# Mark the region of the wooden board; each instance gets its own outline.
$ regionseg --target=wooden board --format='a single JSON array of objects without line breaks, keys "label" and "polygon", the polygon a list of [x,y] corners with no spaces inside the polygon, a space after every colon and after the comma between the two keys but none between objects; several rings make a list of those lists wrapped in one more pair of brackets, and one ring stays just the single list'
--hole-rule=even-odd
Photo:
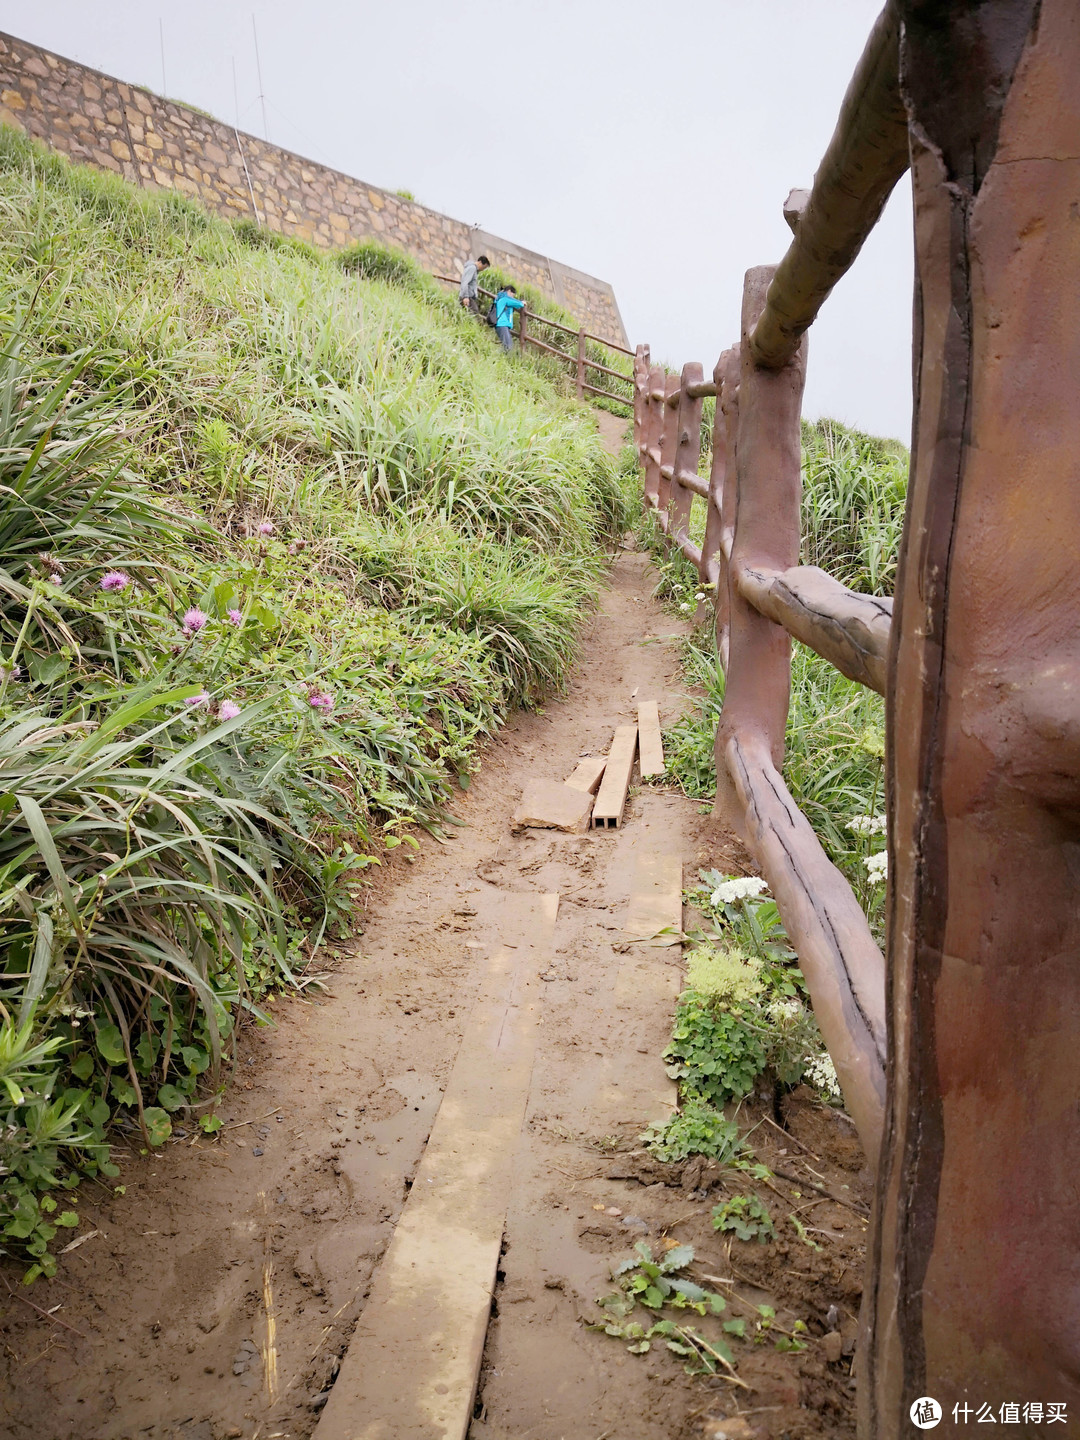
[{"label": "wooden board", "polygon": [[600,784],[607,762],[607,757],[582,757],[571,776],[564,783],[572,788],[595,794]]},{"label": "wooden board", "polygon": [[627,939],[632,942],[653,942],[659,945],[669,944],[682,933],[682,863],[679,855],[663,852],[641,852],[635,859],[629,903],[624,927]]},{"label": "wooden board", "polygon": [[664,774],[665,765],[658,709],[658,703],[654,701],[640,701],[638,707],[639,751],[640,773],[643,780],[652,776]]},{"label": "wooden board", "polygon": [[542,985],[535,976],[551,951],[558,895],[507,895],[509,925],[501,928],[505,942],[492,955],[414,1183],[314,1435],[315,1440],[464,1440],[470,1425],[489,1317],[516,1152],[530,1087]]},{"label": "wooden board", "polygon": [[549,828],[572,832],[586,829],[592,804],[590,792],[583,787],[576,788],[564,783],[547,779],[535,779],[528,782],[512,823],[513,828]]},{"label": "wooden board", "polygon": [[606,766],[593,809],[592,828],[615,829],[621,826],[622,816],[637,746],[638,725],[625,725],[617,727],[607,760]]}]

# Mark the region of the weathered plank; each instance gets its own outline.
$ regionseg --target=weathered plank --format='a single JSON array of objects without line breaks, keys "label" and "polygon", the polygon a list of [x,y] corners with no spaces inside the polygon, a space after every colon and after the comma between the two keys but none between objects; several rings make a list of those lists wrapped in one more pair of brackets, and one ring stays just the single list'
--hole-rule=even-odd
[{"label": "weathered plank", "polygon": [[393,1238],[378,1271],[330,1398],[315,1430],[315,1440],[464,1440],[471,1421],[516,1153],[531,1078],[542,985],[536,978],[540,950],[550,952],[559,896],[548,894],[512,896],[504,944],[492,955],[426,1148]]},{"label": "weathered plank", "polygon": [[527,783],[522,800],[513,818],[514,829],[530,827],[573,831],[586,829],[592,802],[590,791],[548,779],[536,779]]},{"label": "weathered plank", "polygon": [[641,701],[638,706],[638,725],[640,774],[643,779],[664,773],[665,765],[657,701]]},{"label": "weathered plank", "polygon": [[607,762],[607,756],[590,756],[582,758],[565,784],[571,788],[595,794],[600,784]]},{"label": "weathered plank", "polygon": [[682,860],[676,853],[642,852],[635,859],[628,910],[624,927],[627,939],[634,943],[652,941],[662,931],[668,932],[658,943],[669,944],[682,930]]},{"label": "weathered plank", "polygon": [[605,770],[593,809],[592,828],[613,829],[621,827],[622,816],[637,748],[638,729],[637,725],[618,726],[609,753]]}]

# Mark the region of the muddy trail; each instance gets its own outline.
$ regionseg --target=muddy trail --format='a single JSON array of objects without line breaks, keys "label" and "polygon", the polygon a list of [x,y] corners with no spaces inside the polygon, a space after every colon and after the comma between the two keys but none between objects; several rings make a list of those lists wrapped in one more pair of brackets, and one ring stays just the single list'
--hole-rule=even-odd
[{"label": "muddy trail", "polygon": [[[742,1107],[756,1154],[775,1174],[755,1192],[770,1199],[779,1238],[765,1246],[714,1233],[711,1207],[748,1186],[699,1158],[674,1166],[653,1161],[637,1141],[645,1125],[669,1115],[675,1096],[661,1059],[682,979],[681,949],[626,934],[627,908],[644,857],[677,857],[686,884],[702,865],[739,869],[747,857],[675,788],[633,783],[622,829],[576,833],[510,827],[527,780],[568,777],[581,756],[606,753],[615,725],[634,720],[639,699],[655,698],[668,725],[690,704],[681,688],[678,647],[686,628],[654,602],[646,555],[620,552],[567,694],[540,713],[516,715],[489,748],[444,844],[428,839],[385,871],[368,892],[366,933],[319,956],[320,983],[274,1005],[275,1026],[246,1029],[218,1136],[178,1132],[161,1152],[117,1151],[121,1180],[84,1192],[81,1227],[53,1282],[23,1291],[9,1269],[0,1332],[4,1372],[0,1433],[17,1440],[337,1440],[338,1436],[432,1437],[441,1432],[409,1425],[369,1430],[348,1404],[381,1342],[379,1369],[405,1389],[437,1370],[423,1300],[411,1307],[412,1338],[373,1316],[396,1225],[431,1200],[411,1189],[431,1184],[443,1093],[476,1072],[475,1036],[498,985],[513,982],[531,1019],[528,1060],[502,1090],[512,1124],[500,1159],[506,1219],[494,1288],[476,1343],[483,1351],[469,1440],[825,1436],[853,1435],[852,1343],[859,1298],[866,1195],[862,1160],[846,1118],[797,1093],[777,1109],[770,1094]],[[586,1327],[608,1318],[595,1299],[612,1290],[611,1271],[642,1240],[659,1255],[676,1242],[695,1245],[694,1277],[728,1296],[727,1318],[746,1317],[736,1376],[693,1377],[663,1344],[633,1355],[624,1340]],[[458,1263],[456,1232],[420,1224],[418,1235]],[[491,1176],[476,1186],[477,1203],[494,1203]],[[512,1087],[519,1086],[521,1110],[513,1122]],[[777,1312],[762,1329],[762,1304]]]}]

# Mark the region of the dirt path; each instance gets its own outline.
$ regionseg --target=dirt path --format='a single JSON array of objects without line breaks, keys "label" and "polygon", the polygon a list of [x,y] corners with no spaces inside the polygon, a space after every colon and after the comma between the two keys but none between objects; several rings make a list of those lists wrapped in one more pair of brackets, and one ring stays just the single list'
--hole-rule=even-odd
[{"label": "dirt path", "polygon": [[[596,1240],[591,1183],[576,1179],[583,1145],[594,1170],[603,1169],[605,1136],[635,1134],[668,1089],[660,1060],[678,977],[664,950],[648,951],[649,977],[635,1001],[627,957],[614,951],[627,894],[629,858],[642,843],[672,847],[690,868],[699,862],[698,807],[670,792],[651,790],[632,797],[626,826],[613,834],[510,833],[509,820],[527,778],[567,775],[582,753],[605,751],[615,723],[634,717],[635,694],[656,696],[666,722],[679,710],[678,624],[653,603],[643,555],[623,553],[599,614],[589,624],[575,685],[543,714],[517,716],[488,750],[481,773],[457,807],[464,824],[444,847],[429,841],[370,897],[370,925],[361,942],[339,949],[327,992],[277,1005],[278,1026],[248,1033],[219,1139],[184,1138],[153,1155],[123,1161],[124,1196],[86,1194],[83,1229],[101,1232],[63,1258],[55,1284],[32,1292],[68,1329],[42,1321],[25,1305],[8,1306],[2,1328],[9,1383],[0,1410],[7,1433],[36,1440],[184,1436],[186,1440],[307,1435],[400,1209],[425,1141],[473,999],[477,954],[489,941],[478,902],[491,889],[558,891],[561,902],[523,1153],[508,1228],[504,1296],[490,1342],[478,1434],[557,1433],[594,1440],[636,1380],[635,1412],[657,1411],[640,1435],[670,1436],[680,1385],[648,1401],[648,1375],[602,1337],[583,1335],[576,1314],[606,1283],[606,1261]],[[256,1350],[263,1345],[268,1292],[276,1318],[279,1396],[272,1406]]]},{"label": "dirt path", "polygon": [[[645,556],[621,552],[598,614],[587,624],[581,661],[568,694],[541,713],[516,716],[487,750],[482,770],[455,807],[464,823],[443,846],[427,839],[372,887],[365,935],[327,955],[325,986],[274,1006],[278,1025],[247,1031],[218,1138],[179,1134],[157,1154],[120,1156],[122,1194],[89,1190],[81,1204],[83,1243],[62,1257],[57,1280],[25,1295],[52,1318],[4,1297],[0,1433],[15,1440],[299,1440],[312,1434],[415,1174],[497,933],[498,897],[508,892],[558,893],[553,955],[541,975],[542,1018],[470,1440],[664,1440],[693,1435],[849,1435],[848,1362],[753,1351],[747,1362],[755,1389],[744,1429],[716,1429],[704,1416],[748,1408],[742,1390],[689,1378],[666,1350],[640,1357],[580,1322],[601,1318],[594,1299],[611,1288],[610,1268],[638,1240],[695,1239],[717,1275],[743,1274],[746,1299],[801,1306],[819,1334],[842,1327],[850,1354],[862,1221],[848,1208],[814,1202],[832,1252],[777,1244],[767,1262],[751,1254],[739,1272],[710,1229],[708,1191],[720,1182],[700,1164],[669,1168],[630,1153],[644,1124],[665,1114],[673,1096],[661,1059],[682,974],[677,950],[626,944],[622,930],[635,857],[645,851],[677,853],[688,881],[701,864],[729,866],[739,858],[693,802],[666,788],[632,790],[624,828],[613,833],[510,832],[510,818],[528,778],[568,776],[581,754],[605,752],[615,724],[633,718],[638,698],[658,698],[664,724],[685,709],[677,655],[683,627],[653,602]],[[818,1164],[814,1173],[858,1199],[860,1158],[839,1118],[795,1105],[790,1143],[780,1131],[757,1152],[778,1167],[806,1151]]]}]

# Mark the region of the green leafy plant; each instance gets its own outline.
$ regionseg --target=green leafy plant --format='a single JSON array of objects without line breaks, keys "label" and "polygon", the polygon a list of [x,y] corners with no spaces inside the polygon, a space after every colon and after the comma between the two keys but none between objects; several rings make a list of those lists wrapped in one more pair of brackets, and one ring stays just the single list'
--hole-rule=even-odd
[{"label": "green leafy plant", "polygon": [[667,1162],[679,1162],[694,1154],[704,1155],[726,1165],[742,1153],[744,1146],[740,1139],[737,1125],[708,1103],[695,1096],[685,1100],[677,1111],[663,1124],[650,1126],[642,1135],[643,1143],[657,1159]]},{"label": "green leafy plant", "polygon": [[738,1014],[719,1008],[699,993],[687,991],[680,997],[676,1011],[672,1039],[664,1053],[669,1075],[679,1081],[683,1093],[698,1097],[709,1106],[718,1107],[748,1094],[766,1065],[767,1055],[762,1036]]},{"label": "green leafy plant", "polygon": [[738,1195],[714,1207],[712,1211],[712,1222],[715,1230],[732,1232],[739,1239],[745,1241],[755,1240],[764,1243],[775,1238],[775,1227],[767,1207],[755,1196]]},{"label": "green leafy plant", "polygon": [[73,1210],[60,1208],[50,1191],[62,1187],[61,1156],[63,1150],[86,1144],[92,1138],[78,1120],[78,1107],[53,1096],[64,1040],[58,1035],[44,1040],[34,1039],[35,1019],[32,1005],[24,1007],[25,1019],[20,1023],[6,1016],[0,1022],[0,1251],[31,1260],[26,1279],[55,1273],[56,1263],[48,1248],[59,1230],[78,1226],[78,1214]]},{"label": "green leafy plant", "polygon": [[706,1340],[697,1327],[665,1317],[645,1325],[630,1318],[638,1305],[655,1314],[666,1309],[676,1311],[692,1310],[702,1317],[722,1315],[726,1308],[725,1298],[680,1275],[694,1261],[694,1250],[690,1245],[675,1246],[656,1258],[647,1243],[637,1242],[634,1256],[622,1262],[612,1274],[617,1283],[616,1291],[596,1301],[607,1313],[606,1320],[587,1327],[626,1341],[629,1353],[646,1354],[658,1338],[669,1350],[686,1360],[685,1369],[689,1374],[714,1374],[720,1368],[734,1372],[732,1351],[721,1339]]}]

